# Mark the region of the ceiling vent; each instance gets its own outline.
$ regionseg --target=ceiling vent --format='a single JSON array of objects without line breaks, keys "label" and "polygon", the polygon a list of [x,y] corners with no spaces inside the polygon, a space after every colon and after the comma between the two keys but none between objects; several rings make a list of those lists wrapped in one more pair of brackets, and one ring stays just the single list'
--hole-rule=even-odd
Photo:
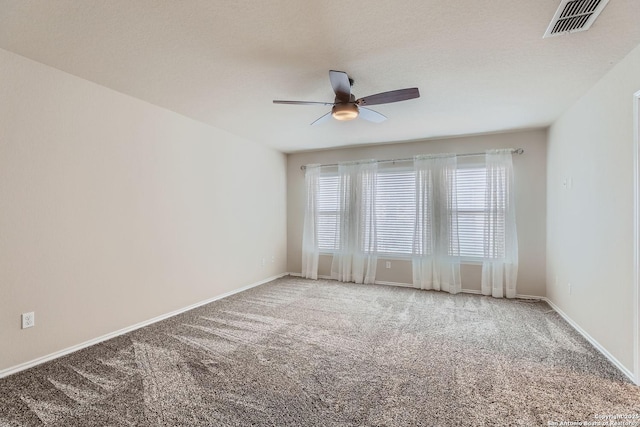
[{"label": "ceiling vent", "polygon": [[564,34],[588,30],[609,1],[610,0],[562,0],[554,16],[543,37],[544,38]]}]

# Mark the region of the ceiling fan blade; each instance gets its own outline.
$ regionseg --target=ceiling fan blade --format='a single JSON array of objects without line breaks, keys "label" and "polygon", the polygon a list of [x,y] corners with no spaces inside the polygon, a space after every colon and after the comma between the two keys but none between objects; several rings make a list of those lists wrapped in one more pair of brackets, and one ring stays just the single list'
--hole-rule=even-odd
[{"label": "ceiling fan blade", "polygon": [[340,71],[330,70],[329,73],[330,81],[337,98],[342,102],[349,102],[351,99],[351,84],[348,77],[347,73]]},{"label": "ceiling fan blade", "polygon": [[370,109],[362,107],[359,107],[359,117],[360,117],[371,122],[378,123],[385,121],[387,117],[380,113]]},{"label": "ceiling fan blade", "polygon": [[420,96],[418,88],[409,88],[405,89],[402,89],[370,95],[356,100],[356,104],[363,106],[368,105],[376,105],[397,102],[417,98]]},{"label": "ceiling fan blade", "polygon": [[334,105],[334,103],[326,102],[303,101],[297,101],[277,100],[273,100],[274,105],[275,104],[297,105]]},{"label": "ceiling fan blade", "polygon": [[331,117],[331,112],[329,112],[312,122],[311,125],[317,125],[325,122],[329,120],[332,116]]}]

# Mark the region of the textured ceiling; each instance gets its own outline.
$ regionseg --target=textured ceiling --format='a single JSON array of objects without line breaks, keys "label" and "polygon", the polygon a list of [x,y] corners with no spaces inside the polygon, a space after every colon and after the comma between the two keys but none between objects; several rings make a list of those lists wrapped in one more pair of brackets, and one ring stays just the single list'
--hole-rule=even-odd
[{"label": "textured ceiling", "polygon": [[[0,0],[0,47],[7,50],[285,152],[372,143],[389,142],[547,126],[640,42],[640,0],[611,0],[589,31],[545,39],[541,38],[560,0],[410,0],[391,2],[352,0],[297,1],[125,0]],[[360,120],[349,122],[330,121],[313,127],[308,124],[328,111],[328,107],[273,105],[272,99],[334,101],[327,73],[331,69],[346,71],[355,79],[355,97],[407,87],[420,87],[420,99],[371,107],[389,117],[381,125]]]}]

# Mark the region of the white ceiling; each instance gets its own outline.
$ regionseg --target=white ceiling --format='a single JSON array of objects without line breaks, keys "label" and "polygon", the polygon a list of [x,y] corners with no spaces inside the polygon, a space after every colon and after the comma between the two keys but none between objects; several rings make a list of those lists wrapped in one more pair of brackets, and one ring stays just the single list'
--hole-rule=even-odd
[{"label": "white ceiling", "polygon": [[[561,0],[401,0],[397,1],[331,0],[315,1],[203,0],[0,0],[0,47],[7,50],[285,152],[372,143],[391,142],[547,126],[640,42],[640,0],[611,0],[589,31],[541,39]],[[331,69],[346,71],[355,81],[353,91],[357,97],[407,87],[419,87],[420,99],[372,107],[390,118],[381,125],[360,120],[349,122],[330,121],[313,127],[308,124],[328,111],[328,107],[273,105],[272,99],[334,101],[327,73]]]}]

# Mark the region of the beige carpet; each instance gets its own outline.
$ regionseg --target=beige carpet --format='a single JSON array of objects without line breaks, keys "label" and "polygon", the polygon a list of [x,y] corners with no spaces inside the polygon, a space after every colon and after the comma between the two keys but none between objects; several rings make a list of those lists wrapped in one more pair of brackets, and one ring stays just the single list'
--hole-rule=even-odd
[{"label": "beige carpet", "polygon": [[[432,426],[558,425],[562,422],[614,424],[603,416],[640,417],[640,391],[544,303],[496,299],[466,294],[455,295],[402,288],[315,281],[286,277],[9,377],[0,381],[0,427],[13,426]],[[631,421],[639,425],[640,418],[616,418],[616,422]]]}]

